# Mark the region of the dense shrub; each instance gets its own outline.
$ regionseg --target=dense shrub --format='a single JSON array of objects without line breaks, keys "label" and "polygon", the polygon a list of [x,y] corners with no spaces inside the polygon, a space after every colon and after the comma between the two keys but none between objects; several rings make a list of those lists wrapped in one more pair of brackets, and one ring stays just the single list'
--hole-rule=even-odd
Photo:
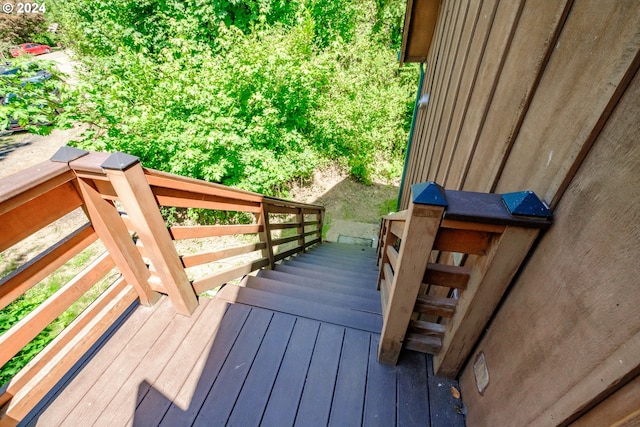
[{"label": "dense shrub", "polygon": [[94,149],[127,152],[141,157],[146,166],[270,194],[282,192],[290,180],[308,175],[323,161],[333,158],[343,163],[357,177],[367,182],[372,176],[398,174],[409,125],[412,95],[417,75],[414,68],[398,69],[394,41],[400,25],[383,22],[400,2],[394,1],[256,0],[215,2],[191,1],[99,1],[76,0],[56,3],[58,17],[80,54],[85,69],[73,108],[67,108],[66,120],[92,124],[80,146]]}]

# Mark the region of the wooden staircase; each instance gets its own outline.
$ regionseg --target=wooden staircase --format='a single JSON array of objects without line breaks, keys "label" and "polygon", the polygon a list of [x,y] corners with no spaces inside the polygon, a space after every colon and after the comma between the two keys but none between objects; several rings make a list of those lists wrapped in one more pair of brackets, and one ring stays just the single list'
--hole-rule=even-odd
[{"label": "wooden staircase", "polygon": [[367,247],[334,243],[324,243],[310,249],[306,252],[292,256],[276,265],[273,270],[261,270],[255,275],[250,275],[244,278],[239,286],[226,285],[217,293],[216,298],[235,303],[239,303],[281,312],[347,327],[377,333],[381,331],[382,323],[380,292],[376,290],[377,271],[375,250]]}]

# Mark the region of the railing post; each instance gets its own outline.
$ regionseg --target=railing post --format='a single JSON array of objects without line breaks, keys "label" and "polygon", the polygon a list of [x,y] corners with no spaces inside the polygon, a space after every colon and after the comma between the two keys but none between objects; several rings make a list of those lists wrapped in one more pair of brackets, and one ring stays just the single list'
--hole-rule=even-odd
[{"label": "railing post", "polygon": [[145,247],[146,251],[178,313],[189,315],[197,308],[198,304],[196,295],[187,277],[172,240],[160,212],[156,201],[138,158],[122,153],[114,153],[101,165],[115,190],[120,201],[126,210],[135,230]]},{"label": "railing post", "polygon": [[95,231],[102,241],[127,283],[133,286],[139,295],[140,303],[144,305],[152,305],[159,300],[161,295],[151,289],[148,282],[150,275],[149,271],[129,234],[127,229],[114,206],[103,198],[90,184],[79,178],[78,186],[84,200],[86,210]]},{"label": "railing post", "polygon": [[258,225],[262,226],[262,231],[258,233],[260,241],[265,243],[266,247],[262,251],[262,257],[267,257],[269,261],[269,268],[273,269],[275,265],[272,243],[271,242],[271,235],[270,224],[269,220],[268,211],[264,202],[261,202],[261,211],[258,215],[256,213]]},{"label": "railing post", "polygon": [[381,282],[384,277],[384,271],[383,266],[389,261],[388,256],[386,249],[387,243],[391,238],[390,221],[384,218],[382,220],[379,240],[378,257],[379,273],[377,283],[377,289],[380,290]]},{"label": "railing post", "polygon": [[378,351],[378,360],[383,363],[390,364],[397,363],[422,280],[442,217],[445,208],[447,204],[443,188],[432,182],[412,186],[412,201],[409,207],[406,221],[402,235],[400,249],[398,257],[398,268],[393,275],[392,283],[388,284],[389,292],[387,307],[383,307],[383,324]]},{"label": "railing post", "polygon": [[303,210],[302,208],[298,208],[298,212],[296,215],[296,222],[300,223],[299,224],[297,228],[297,232],[299,236],[298,241],[298,245],[301,249],[301,252],[306,252],[305,248],[304,225],[304,217]]},{"label": "railing post", "polygon": [[317,237],[319,240],[319,244],[322,244],[322,235],[325,221],[326,211],[323,207],[320,211],[316,216],[318,221],[319,221],[318,228],[318,233]]},{"label": "railing post", "polygon": [[502,233],[493,239],[484,256],[478,257],[477,262],[473,264],[466,289],[461,293],[454,315],[447,324],[440,351],[433,358],[435,375],[453,377],[457,375],[507,288],[536,239],[543,224],[534,225],[536,217],[546,218],[551,214],[533,192],[521,192],[502,195],[503,203],[510,215],[521,215],[533,221],[529,228],[513,225],[507,225]]}]

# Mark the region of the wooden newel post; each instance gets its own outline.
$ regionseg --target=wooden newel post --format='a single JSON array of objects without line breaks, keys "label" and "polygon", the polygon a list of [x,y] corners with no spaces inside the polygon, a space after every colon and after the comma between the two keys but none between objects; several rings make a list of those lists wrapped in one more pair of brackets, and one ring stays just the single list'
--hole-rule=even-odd
[{"label": "wooden newel post", "polygon": [[[397,363],[403,344],[404,337],[411,318],[422,280],[442,217],[445,208],[447,204],[443,188],[432,182],[412,186],[412,201],[408,209],[407,217],[401,237],[402,242],[398,256],[397,270],[393,274],[389,288],[388,300],[383,308],[383,325],[378,352],[378,359],[381,363],[392,364]],[[387,264],[380,265],[383,270]]]},{"label": "wooden newel post", "polygon": [[[551,225],[551,213],[533,192],[528,191],[501,195],[497,194],[444,190],[434,182],[412,185],[412,200],[408,210],[385,216],[387,229],[383,229],[379,280],[383,310],[383,325],[378,352],[379,362],[395,364],[402,348],[434,354],[434,369],[437,375],[452,377],[457,375],[541,230]],[[399,252],[393,247],[395,237],[401,238]],[[427,291],[419,296],[421,285]],[[430,260],[431,253],[440,255]]]},{"label": "wooden newel post", "polygon": [[151,261],[178,313],[188,315],[192,313],[198,306],[197,297],[187,277],[168,230],[161,215],[156,201],[138,158],[122,153],[114,153],[101,165],[110,181],[120,201],[127,212],[134,229],[140,238]]}]

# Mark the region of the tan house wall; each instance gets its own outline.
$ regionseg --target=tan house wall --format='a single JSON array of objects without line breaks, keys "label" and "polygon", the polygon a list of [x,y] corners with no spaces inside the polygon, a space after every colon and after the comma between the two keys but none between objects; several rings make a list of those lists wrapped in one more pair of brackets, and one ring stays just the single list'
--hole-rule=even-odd
[{"label": "tan house wall", "polygon": [[634,0],[601,1],[597,0],[481,0],[459,1],[443,0],[426,67],[423,94],[430,94],[427,107],[418,111],[400,208],[407,207],[410,184],[433,180],[448,188],[501,193],[532,189],[554,209],[555,224],[542,238],[517,277],[476,350],[485,352],[491,381],[483,396],[476,392],[471,363],[460,374],[469,425],[553,425],[567,422],[637,375],[640,364],[640,279],[637,271],[640,254],[640,110],[640,3]]}]

